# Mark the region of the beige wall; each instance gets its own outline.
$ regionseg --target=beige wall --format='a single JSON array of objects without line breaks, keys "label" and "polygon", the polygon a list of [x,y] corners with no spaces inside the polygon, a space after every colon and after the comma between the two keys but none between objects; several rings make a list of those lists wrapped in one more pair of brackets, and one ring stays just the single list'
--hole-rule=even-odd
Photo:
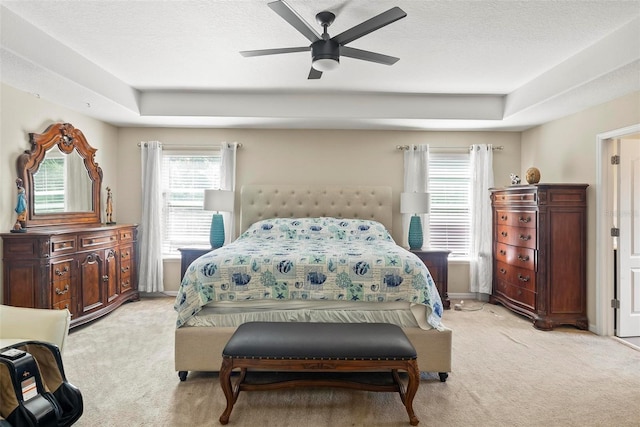
[{"label": "beige wall", "polygon": [[[243,144],[237,154],[237,191],[245,184],[264,183],[276,184],[289,183],[311,184],[384,185],[392,187],[394,220],[392,233],[395,241],[402,242],[402,229],[399,211],[399,195],[403,187],[403,153],[395,147],[400,145],[424,143],[439,147],[467,147],[471,144],[487,143],[504,146],[505,150],[496,152],[494,158],[496,185],[508,185],[510,172],[517,172],[520,165],[520,132],[433,132],[397,131],[283,130],[134,128],[122,128],[119,135],[118,194],[114,194],[120,204],[115,217],[120,222],[138,222],[141,214],[140,198],[141,194],[139,149],[137,144],[141,141],[157,140],[168,146],[181,145],[195,146],[206,145],[217,145],[222,141],[235,141]],[[467,263],[451,263],[449,293],[469,293]],[[176,291],[180,282],[179,261],[165,261],[164,288],[168,291]]]},{"label": "beige wall", "polygon": [[[0,83],[0,232],[8,232],[17,218],[14,211],[16,200],[15,180],[16,176],[16,161],[19,154],[30,148],[28,133],[42,133],[51,123],[66,122],[70,123],[82,131],[91,145],[98,149],[95,158],[102,170],[105,177],[105,185],[111,185],[114,192],[118,192],[116,185],[110,183],[107,177],[113,177],[116,172],[118,129],[112,126],[84,115],[53,104],[45,100]],[[0,289],[3,280],[0,274]]]},{"label": "beige wall", "polygon": [[596,197],[596,138],[598,134],[640,123],[640,91],[629,95],[523,132],[522,137],[522,157],[520,169],[524,171],[531,166],[537,166],[541,172],[541,182],[552,183],[556,182],[581,183],[588,183],[588,250],[587,293],[588,317],[591,325],[595,324],[596,314],[596,256],[595,240],[596,232],[596,209],[600,208],[595,205]]}]

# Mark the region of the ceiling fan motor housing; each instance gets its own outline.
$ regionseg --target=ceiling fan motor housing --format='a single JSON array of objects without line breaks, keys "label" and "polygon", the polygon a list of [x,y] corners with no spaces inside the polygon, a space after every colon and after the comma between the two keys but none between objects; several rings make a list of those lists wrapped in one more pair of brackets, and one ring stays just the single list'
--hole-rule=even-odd
[{"label": "ceiling fan motor housing", "polygon": [[330,40],[318,40],[311,44],[312,61],[315,61],[321,59],[330,59],[339,62],[340,52],[340,46],[336,41]]}]

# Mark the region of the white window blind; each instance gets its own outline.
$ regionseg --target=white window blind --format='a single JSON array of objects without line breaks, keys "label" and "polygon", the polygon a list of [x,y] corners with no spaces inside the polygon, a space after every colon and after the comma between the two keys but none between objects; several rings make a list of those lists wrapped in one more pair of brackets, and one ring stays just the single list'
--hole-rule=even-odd
[{"label": "white window blind", "polygon": [[42,161],[34,177],[34,208],[37,212],[46,213],[65,212],[65,161],[64,157],[55,157],[53,158],[47,158]]},{"label": "white window blind", "polygon": [[171,151],[165,150],[163,154],[162,174],[163,178],[163,255],[168,256],[179,255],[178,249],[182,247],[205,246],[209,245],[209,237],[211,221],[213,212],[203,210],[204,189],[219,188],[220,184],[220,151],[213,151],[202,153]]},{"label": "white window blind", "polygon": [[446,249],[452,251],[451,256],[469,256],[470,246],[470,168],[468,152],[431,152],[429,163],[429,192],[431,196],[430,214],[428,218],[429,224],[430,247],[434,249]]}]

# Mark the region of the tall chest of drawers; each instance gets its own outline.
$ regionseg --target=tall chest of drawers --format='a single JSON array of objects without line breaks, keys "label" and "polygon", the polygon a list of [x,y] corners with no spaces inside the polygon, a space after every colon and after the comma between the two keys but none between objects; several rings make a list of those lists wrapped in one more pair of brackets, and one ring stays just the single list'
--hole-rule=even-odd
[{"label": "tall chest of drawers", "polygon": [[586,184],[535,184],[491,189],[491,196],[493,216],[493,286],[491,302],[501,304],[514,311],[531,318],[536,329],[549,330],[560,325],[572,325],[582,329],[588,329],[588,321],[586,313],[586,234],[587,223],[586,208]]}]

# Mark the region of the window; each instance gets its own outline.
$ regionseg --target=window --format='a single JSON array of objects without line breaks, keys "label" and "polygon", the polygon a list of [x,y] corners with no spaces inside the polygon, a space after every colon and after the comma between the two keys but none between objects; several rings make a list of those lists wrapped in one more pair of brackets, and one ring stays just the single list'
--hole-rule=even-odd
[{"label": "window", "polygon": [[162,167],[163,187],[163,256],[174,256],[179,255],[178,248],[209,245],[209,236],[212,212],[203,211],[204,189],[219,188],[220,184],[220,153],[216,151],[201,153],[170,151],[164,151]]},{"label": "window", "polygon": [[453,257],[464,257],[470,254],[470,157],[468,152],[461,153],[453,152],[431,152],[429,162],[429,192],[431,196],[431,203],[429,219],[430,248],[451,250]]}]

